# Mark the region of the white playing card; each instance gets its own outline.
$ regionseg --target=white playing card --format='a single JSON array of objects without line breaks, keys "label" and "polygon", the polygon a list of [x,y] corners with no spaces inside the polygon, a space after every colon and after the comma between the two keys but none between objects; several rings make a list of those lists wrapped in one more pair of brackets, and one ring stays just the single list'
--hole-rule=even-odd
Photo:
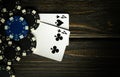
[{"label": "white playing card", "polygon": [[[63,14],[65,13],[61,14],[49,13],[41,13],[39,14],[40,18],[40,21],[46,23],[53,25],[54,25],[58,27],[64,28],[65,29],[69,29],[69,14]],[[64,23],[58,26],[56,25],[59,23],[56,21],[60,21]],[[69,37],[68,40],[68,44],[66,45],[69,45]]]},{"label": "white playing card", "polygon": [[66,46],[68,44],[68,40],[70,32],[66,30],[56,27],[52,26],[47,24],[41,23],[39,27],[34,31],[31,32],[35,35],[35,36],[37,40],[36,52],[33,53],[35,54],[49,58],[53,59],[54,60],[61,61],[63,57]]},{"label": "white playing card", "polygon": [[61,14],[49,13],[41,13],[39,14],[40,18],[40,21],[46,22],[57,26],[60,27],[67,29],[69,29],[69,14],[63,14],[65,13]]}]

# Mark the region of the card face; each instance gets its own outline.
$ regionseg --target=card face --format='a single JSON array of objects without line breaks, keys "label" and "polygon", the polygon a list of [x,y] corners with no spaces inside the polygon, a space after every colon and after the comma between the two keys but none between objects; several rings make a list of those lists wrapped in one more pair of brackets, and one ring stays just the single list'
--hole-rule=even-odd
[{"label": "card face", "polygon": [[50,14],[46,13],[41,14],[43,13],[41,13],[39,14],[40,18],[41,21],[49,23],[57,26],[60,27],[67,29],[69,29],[69,14],[61,14],[49,13]]},{"label": "card face", "polygon": [[47,24],[41,23],[39,27],[34,31],[31,32],[35,35],[35,36],[37,40],[36,52],[33,53],[44,57],[45,57],[55,60],[60,61],[62,60],[65,50],[66,47],[68,43],[68,40],[70,33],[68,30],[66,30],[53,26]]}]

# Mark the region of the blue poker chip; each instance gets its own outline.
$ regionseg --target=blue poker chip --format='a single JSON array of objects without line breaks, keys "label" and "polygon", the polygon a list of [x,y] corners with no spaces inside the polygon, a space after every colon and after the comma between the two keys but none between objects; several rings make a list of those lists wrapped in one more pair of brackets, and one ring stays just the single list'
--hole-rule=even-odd
[{"label": "blue poker chip", "polygon": [[29,27],[27,22],[23,17],[19,16],[12,16],[14,17],[10,17],[6,22],[4,27],[6,35],[10,37],[8,38],[14,39],[12,40],[19,41],[21,39],[22,39],[27,36],[27,35],[29,31]]}]

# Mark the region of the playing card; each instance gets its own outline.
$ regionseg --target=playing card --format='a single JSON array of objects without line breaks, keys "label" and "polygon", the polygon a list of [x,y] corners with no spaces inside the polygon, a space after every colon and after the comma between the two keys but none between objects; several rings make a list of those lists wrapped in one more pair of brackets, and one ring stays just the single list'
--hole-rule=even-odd
[{"label": "playing card", "polygon": [[[41,13],[39,14],[40,18],[40,21],[44,23],[46,23],[50,25],[52,25],[65,29],[69,29],[69,14],[63,14],[65,13],[61,14],[49,13]],[[68,44],[66,45],[69,45],[69,37],[68,40]]]},{"label": "playing card", "polygon": [[53,26],[43,23],[41,23],[39,27],[34,31],[31,32],[35,35],[37,41],[36,52],[34,52],[35,54],[49,58],[59,61],[61,61],[63,57],[66,46],[68,44],[68,40],[70,32],[67,30],[66,30]]},{"label": "playing card", "polygon": [[46,22],[57,26],[60,27],[67,29],[69,29],[69,14],[63,14],[65,13],[61,14],[49,13],[43,13],[45,14],[40,13],[39,15],[40,17],[40,21]]}]

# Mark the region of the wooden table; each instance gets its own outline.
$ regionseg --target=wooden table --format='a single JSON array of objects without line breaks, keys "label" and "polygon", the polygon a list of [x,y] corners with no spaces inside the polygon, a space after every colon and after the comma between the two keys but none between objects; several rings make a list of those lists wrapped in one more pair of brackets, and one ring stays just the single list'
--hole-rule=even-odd
[{"label": "wooden table", "polygon": [[32,54],[32,55],[25,57],[19,63],[15,63],[14,65],[16,73],[16,77],[98,77],[107,76],[105,77],[111,76],[116,77],[120,72],[120,63],[119,65],[120,59],[119,55],[120,49],[120,39],[119,41],[120,35],[119,36],[120,30],[120,23],[119,19],[120,15],[120,12],[118,12],[120,9],[120,1],[110,0],[63,0],[65,1],[57,0],[23,0],[23,6],[26,6],[33,7],[39,10],[39,12],[44,13],[53,13],[51,12],[58,13],[69,13],[70,15],[70,29],[71,33],[70,38],[70,44],[67,48],[64,57],[63,61],[61,62],[54,61],[43,57]]}]

